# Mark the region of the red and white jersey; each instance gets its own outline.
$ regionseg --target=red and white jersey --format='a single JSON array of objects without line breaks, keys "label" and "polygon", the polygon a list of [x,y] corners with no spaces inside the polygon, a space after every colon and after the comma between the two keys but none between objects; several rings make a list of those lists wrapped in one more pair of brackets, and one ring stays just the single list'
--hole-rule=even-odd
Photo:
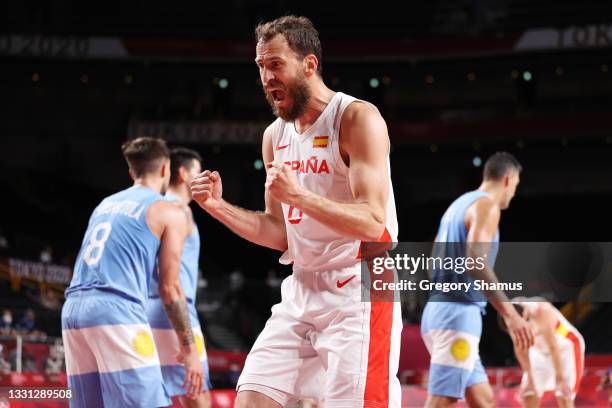
[{"label": "red and white jersey", "polygon": [[[350,202],[354,201],[348,176],[348,168],[341,157],[339,147],[339,133],[342,115],[346,108],[353,102],[367,103],[345,94],[337,92],[312,126],[302,134],[297,133],[293,122],[287,122],[279,118],[272,125],[272,141],[275,162],[283,162],[290,165],[295,172],[299,184],[305,188],[328,199],[339,202]],[[343,236],[327,226],[310,217],[297,208],[282,204],[287,233],[288,249],[279,260],[282,264],[293,264],[293,271],[323,271],[343,268],[357,263],[360,241]],[[388,158],[389,190],[386,206],[386,229],[380,241],[392,242],[397,240],[398,226]]]},{"label": "red and white jersey", "polygon": [[[555,337],[559,346],[562,347],[577,347],[578,350],[584,350],[584,342],[583,338],[579,332],[563,315],[558,309],[551,307],[556,316],[555,329]],[[549,353],[549,347],[540,330],[536,327],[532,326],[534,337],[534,347],[544,353]],[[530,310],[530,313],[535,313],[535,309],[541,307],[547,307],[548,303],[538,302],[522,302],[521,304]]]}]

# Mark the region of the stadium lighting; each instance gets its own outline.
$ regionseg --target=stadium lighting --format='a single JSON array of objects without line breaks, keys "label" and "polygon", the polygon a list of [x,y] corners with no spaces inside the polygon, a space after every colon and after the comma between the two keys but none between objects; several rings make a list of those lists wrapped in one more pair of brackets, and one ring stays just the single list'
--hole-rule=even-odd
[{"label": "stadium lighting", "polygon": [[380,80],[379,82],[378,78],[371,78],[369,82],[370,87],[373,88],[378,88],[380,84]]},{"label": "stadium lighting", "polygon": [[530,71],[524,71],[523,74],[523,80],[527,82],[531,81],[532,79],[532,75]]},{"label": "stadium lighting", "polygon": [[479,156],[475,156],[472,161],[473,166],[476,167],[480,167],[482,164],[482,160]]}]

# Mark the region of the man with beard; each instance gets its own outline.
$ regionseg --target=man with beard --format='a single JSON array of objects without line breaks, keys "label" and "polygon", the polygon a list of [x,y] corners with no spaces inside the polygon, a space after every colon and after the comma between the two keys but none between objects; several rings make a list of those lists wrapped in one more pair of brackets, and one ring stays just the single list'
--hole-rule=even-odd
[{"label": "man with beard", "polygon": [[280,263],[293,265],[293,274],[282,283],[282,301],[272,308],[272,315],[252,348],[237,386],[236,407],[280,407],[300,396],[313,396],[304,389],[320,381],[317,398],[325,398],[325,407],[401,407],[401,391],[397,376],[401,327],[401,315],[398,302],[361,302],[360,242],[396,241],[398,230],[389,164],[389,139],[385,122],[376,108],[372,105],[326,87],[321,76],[321,47],[317,31],[306,17],[286,16],[258,26],[256,30],[256,62],[266,97],[278,119],[263,132],[262,153],[267,171],[264,212],[251,212],[229,204],[222,197],[221,175],[217,172],[205,171],[192,182],[193,197],[204,210],[242,237],[260,245],[282,251]]}]

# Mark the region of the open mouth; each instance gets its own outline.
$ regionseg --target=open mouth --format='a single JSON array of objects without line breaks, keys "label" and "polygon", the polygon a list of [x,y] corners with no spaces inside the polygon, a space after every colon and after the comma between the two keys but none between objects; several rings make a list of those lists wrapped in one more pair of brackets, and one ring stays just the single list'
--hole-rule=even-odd
[{"label": "open mouth", "polygon": [[274,90],[270,92],[273,100],[275,103],[279,103],[283,101],[284,100],[286,95],[284,91],[282,90]]}]

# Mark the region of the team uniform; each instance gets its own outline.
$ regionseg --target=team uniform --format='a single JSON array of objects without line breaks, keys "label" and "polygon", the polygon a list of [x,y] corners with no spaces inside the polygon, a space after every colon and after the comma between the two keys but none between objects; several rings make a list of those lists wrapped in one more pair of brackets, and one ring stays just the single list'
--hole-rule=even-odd
[{"label": "team uniform", "polygon": [[[584,369],[585,342],[582,336],[574,326],[569,323],[562,313],[555,309],[557,320],[555,324],[555,337],[561,356],[564,378],[572,393],[572,399],[574,399],[578,391]],[[547,391],[556,391],[555,370],[551,353],[548,345],[540,332],[534,330],[534,344],[529,350],[529,357],[536,395],[540,397]],[[528,376],[525,372],[522,379],[521,387],[525,388],[528,383]],[[522,302],[521,304],[527,308],[537,306],[537,303]]]},{"label": "team uniform", "polygon": [[151,189],[140,186],[134,186],[104,199],[93,212],[74,269],[72,280],[66,291],[66,301],[62,310],[62,330],[69,386],[73,393],[70,403],[70,407],[156,407],[170,405],[171,401],[164,387],[158,354],[153,339],[153,334],[146,318],[145,303],[152,274],[155,269],[160,242],[147,226],[146,215],[150,205],[164,198],[160,194]]},{"label": "team uniform", "polygon": [[[427,348],[431,356],[428,389],[430,395],[464,398],[466,388],[475,384],[489,382],[479,356],[479,344],[482,331],[482,316],[485,312],[486,298],[480,291],[471,290],[467,292],[458,291],[449,292],[433,291],[424,310],[421,323],[421,333]],[[462,195],[451,204],[443,216],[437,234],[435,249],[445,253],[436,253],[436,257],[450,256],[454,258],[464,256],[468,232],[464,221],[465,211],[476,201],[488,196],[486,192],[472,191]],[[474,282],[468,273],[459,273],[453,270],[449,271],[434,269],[432,278],[433,282]],[[497,253],[497,245],[499,241],[499,232],[497,232],[487,258],[489,267],[493,267]]]},{"label": "team uniform", "polygon": [[[272,314],[248,356],[236,389],[261,392],[283,405],[295,398],[312,395],[310,390],[316,388],[317,397],[325,396],[325,407],[401,407],[401,387],[396,376],[399,362],[400,335],[402,326],[399,302],[361,302],[361,270],[358,255],[361,242],[341,235],[294,207],[282,203],[287,234],[288,248],[279,259],[282,264],[293,264],[293,274],[284,280],[281,287],[282,301],[272,308]],[[336,93],[313,125],[302,134],[297,133],[293,123],[278,119],[271,125],[274,161],[288,163],[296,174],[299,184],[311,191],[334,201],[349,202],[353,200],[348,178],[348,168],[340,157],[339,132],[342,114],[351,103],[365,103],[343,93]],[[396,241],[398,230],[391,179],[387,200],[387,226],[381,240]]]},{"label": "team uniform", "polygon": [[[163,304],[159,296],[159,275],[154,272],[149,291],[149,296],[146,306],[147,317],[153,332],[154,340],[158,349],[162,373],[166,388],[171,396],[186,394],[186,389],[182,387],[185,376],[185,370],[184,365],[178,362],[176,358],[180,351],[180,347],[177,335],[163,308]],[[197,287],[200,246],[200,238],[197,226],[194,221],[192,232],[185,241],[180,264],[180,281],[186,297],[190,319],[198,352],[206,379],[203,389],[205,391],[210,389],[210,385],[207,356],[201,327],[195,306],[195,302]],[[166,194],[165,198],[170,201],[179,201],[176,196]]]}]

